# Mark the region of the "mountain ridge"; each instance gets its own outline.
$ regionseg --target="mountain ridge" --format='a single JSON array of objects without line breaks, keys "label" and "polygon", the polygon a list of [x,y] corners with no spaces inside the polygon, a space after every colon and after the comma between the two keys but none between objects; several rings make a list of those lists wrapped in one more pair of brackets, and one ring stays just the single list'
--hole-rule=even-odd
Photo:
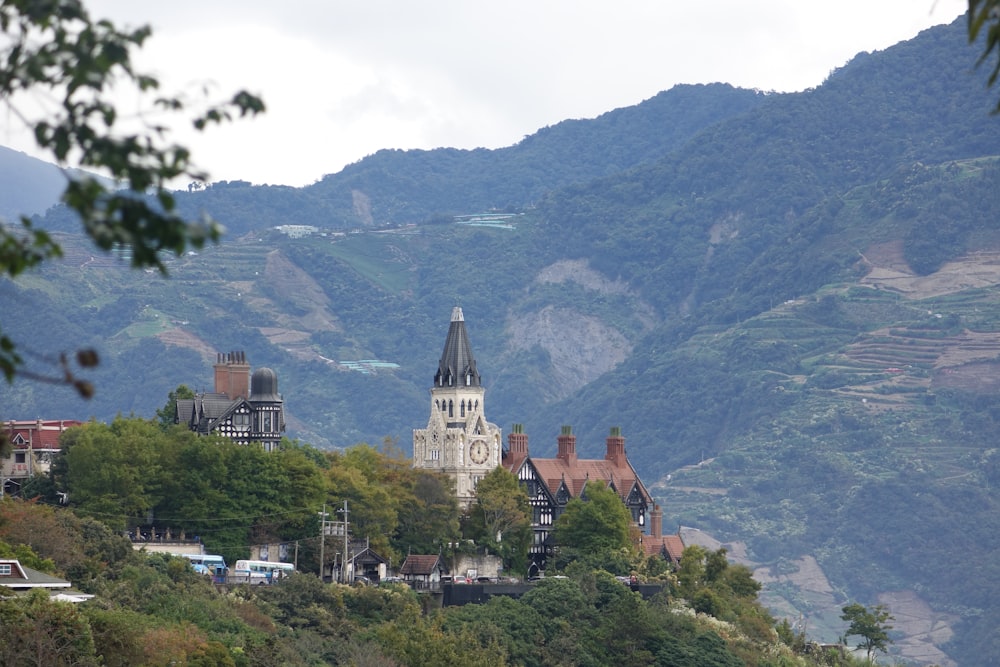
[{"label": "mountain ridge", "polygon": [[[426,423],[426,397],[453,305],[462,305],[487,394],[487,418],[503,426],[523,422],[534,452],[551,452],[561,424],[573,425],[581,456],[598,456],[609,427],[622,426],[631,458],[664,507],[666,525],[685,525],[745,546],[747,559],[777,571],[812,557],[828,577],[837,603],[910,589],[937,614],[953,616],[952,637],[935,640],[941,663],[988,664],[993,613],[997,455],[991,436],[1000,422],[1000,399],[992,383],[1000,310],[993,267],[1000,240],[987,215],[998,207],[1000,135],[959,19],[892,48],[854,59],[810,92],[775,95],[711,86],[667,91],[657,102],[697,108],[676,135],[655,136],[672,118],[642,105],[604,120],[553,126],[507,151],[385,151],[303,190],[225,183],[179,197],[185,207],[209,210],[231,230],[224,244],[170,261],[171,281],[132,272],[68,234],[64,260],[3,288],[6,328],[39,351],[61,350],[70,340],[103,345],[97,397],[87,405],[22,382],[0,393],[8,411],[67,415],[151,414],[177,385],[208,386],[212,351],[242,349],[252,364],[278,370],[293,436],[331,448],[389,437],[405,448],[410,430]],[[493,205],[515,214],[502,227],[459,224],[452,215],[482,212]],[[631,130],[627,145],[650,144],[628,165],[601,158],[610,143]],[[774,607],[812,617],[808,595],[776,586]],[[295,239],[274,228],[284,223],[314,227]],[[926,567],[934,563],[968,562],[965,574]],[[71,229],[58,210],[42,221]],[[489,192],[502,174],[511,183],[493,197]],[[582,163],[552,174],[573,153]]]}]

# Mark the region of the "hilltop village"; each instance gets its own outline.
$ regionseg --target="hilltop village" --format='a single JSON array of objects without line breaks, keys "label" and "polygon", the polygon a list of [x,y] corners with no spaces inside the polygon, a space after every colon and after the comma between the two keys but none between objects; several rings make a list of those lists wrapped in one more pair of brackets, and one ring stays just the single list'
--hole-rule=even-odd
[{"label": "hilltop village", "polygon": [[[627,457],[621,428],[611,426],[604,459],[579,459],[572,427],[565,426],[557,437],[555,457],[545,458],[529,454],[528,436],[517,423],[504,443],[500,428],[486,419],[486,396],[461,307],[453,309],[438,367],[433,377],[427,426],[413,430],[412,467],[433,472],[450,480],[458,510],[467,518],[475,506],[477,485],[497,468],[514,476],[526,502],[524,522],[530,536],[526,539],[523,571],[512,573],[501,557],[481,548],[446,560],[438,554],[412,554],[392,568],[390,559],[371,548],[371,535],[360,535],[351,521],[323,521],[323,533],[341,537],[345,545],[330,563],[323,563],[323,578],[339,582],[400,580],[419,587],[437,586],[440,581],[497,582],[514,574],[528,578],[543,577],[558,548],[554,533],[555,524],[573,499],[587,501],[588,489],[605,488],[619,498],[629,520],[630,539],[643,554],[661,558],[673,568],[679,564],[684,546],[679,535],[662,535],[662,513]],[[267,367],[253,370],[244,352],[219,353],[214,364],[214,390],[175,398],[173,422],[201,436],[218,435],[238,445],[260,447],[265,453],[279,450],[286,427],[283,396],[278,390],[278,373]],[[37,420],[5,422],[4,429],[12,446],[2,461],[3,488],[6,495],[18,496],[21,487],[36,475],[48,475],[60,452],[60,435],[84,424],[76,420]],[[127,529],[137,548],[181,555],[202,563],[209,547],[199,539],[188,539],[195,531],[179,522],[169,527],[132,521]],[[248,546],[248,559],[262,564],[257,567],[270,571],[275,563],[292,563],[295,548],[288,542],[270,542]],[[223,581],[241,576],[213,567],[210,572]]]},{"label": "hilltop village", "polygon": [[[413,431],[413,458],[360,446],[328,455],[282,437],[286,427],[284,401],[274,369],[253,369],[242,351],[219,354],[214,365],[214,392],[195,393],[179,387],[157,421],[122,417],[111,423],[42,420],[6,422],[0,514],[0,594],[0,612],[21,631],[0,637],[0,655],[13,656],[12,665],[39,654],[47,664],[98,664],[157,664],[266,665],[273,647],[282,646],[281,664],[307,664],[319,645],[326,651],[323,664],[359,664],[349,657],[362,650],[393,659],[383,664],[556,664],[564,654],[576,665],[634,654],[636,664],[736,665],[764,650],[829,664],[853,664],[843,647],[824,648],[772,619],[756,600],[760,587],[747,568],[727,563],[726,552],[684,547],[678,535],[662,535],[662,514],[628,459],[620,428],[610,428],[604,459],[580,459],[571,427],[561,429],[553,458],[534,457],[520,424],[503,440],[500,429],[486,419],[485,392],[461,308],[454,308],[431,391],[428,423]],[[183,596],[214,611],[201,618],[161,610]],[[648,617],[625,643],[597,639],[636,621],[635,613]],[[536,621],[533,641],[515,629],[526,613]],[[54,646],[40,640],[49,631],[78,639]],[[56,614],[43,623],[28,620],[25,601],[31,601],[35,614]],[[367,644],[350,637],[365,627],[377,629]],[[298,618],[319,614],[340,631]],[[489,638],[475,639],[479,621],[492,626]],[[396,520],[382,524],[376,516],[392,509]],[[563,623],[574,617],[579,627],[569,633]],[[277,641],[280,627],[299,629]],[[425,634],[440,622],[451,629]],[[572,649],[557,638],[576,637]]]}]

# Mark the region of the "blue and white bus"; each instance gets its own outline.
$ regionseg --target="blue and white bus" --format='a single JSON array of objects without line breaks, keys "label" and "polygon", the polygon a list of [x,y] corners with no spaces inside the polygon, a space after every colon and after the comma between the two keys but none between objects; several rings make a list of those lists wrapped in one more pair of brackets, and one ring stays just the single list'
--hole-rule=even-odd
[{"label": "blue and white bus", "polygon": [[231,573],[230,580],[245,581],[252,584],[270,584],[294,572],[294,565],[288,563],[241,559],[237,561]]},{"label": "blue and white bus", "polygon": [[196,572],[218,578],[225,577],[227,568],[224,558],[220,555],[208,554],[177,554],[189,560]]}]

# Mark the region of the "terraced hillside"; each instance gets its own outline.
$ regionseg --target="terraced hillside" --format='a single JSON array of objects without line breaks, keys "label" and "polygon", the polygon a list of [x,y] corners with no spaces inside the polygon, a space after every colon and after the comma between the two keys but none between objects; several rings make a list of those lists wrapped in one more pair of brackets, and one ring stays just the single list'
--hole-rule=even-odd
[{"label": "terraced hillside", "polygon": [[[865,274],[856,283],[829,287],[814,297],[786,302],[736,327],[701,335],[689,350],[724,349],[730,363],[753,367],[760,376],[770,378],[774,403],[784,406],[774,418],[734,442],[727,453],[672,471],[653,484],[653,492],[666,511],[668,525],[701,527],[705,532],[685,529],[685,536],[711,542],[711,534],[724,535],[731,552],[758,570],[769,606],[801,624],[812,635],[835,641],[840,630],[839,611],[849,598],[831,582],[867,580],[873,596],[888,604],[896,616],[896,655],[924,664],[955,665],[947,645],[970,612],[936,600],[930,575],[927,588],[904,588],[898,574],[909,560],[930,557],[935,540],[962,540],[990,504],[981,505],[996,477],[993,472],[995,443],[980,441],[997,409],[994,398],[1000,388],[1000,325],[996,318],[1000,281],[1000,252],[974,252],[925,277],[914,274],[890,247],[865,253]],[[840,546],[845,524],[866,535],[874,524],[875,560],[859,562]],[[887,525],[870,514],[906,502],[914,525]],[[964,498],[971,517],[941,524],[941,498]],[[770,560],[778,544],[799,546],[799,557]],[[925,537],[905,538],[906,531]]]}]

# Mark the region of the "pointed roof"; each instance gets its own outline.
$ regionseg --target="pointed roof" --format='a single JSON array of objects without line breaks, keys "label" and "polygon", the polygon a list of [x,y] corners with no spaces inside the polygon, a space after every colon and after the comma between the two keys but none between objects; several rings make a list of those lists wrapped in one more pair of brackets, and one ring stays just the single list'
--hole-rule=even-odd
[{"label": "pointed roof", "polygon": [[56,450],[60,449],[59,438],[63,431],[74,426],[82,426],[83,422],[76,420],[41,420],[19,421],[12,420],[5,422],[0,422],[0,437],[6,437],[16,449],[49,449]]},{"label": "pointed roof", "polygon": [[641,504],[653,506],[652,497],[627,458],[603,459],[579,459],[574,456],[570,457],[543,458],[522,454],[514,455],[506,454],[502,465],[516,475],[524,466],[529,465],[533,467],[537,479],[544,484],[558,504],[563,504],[572,498],[578,498],[583,496],[586,484],[590,481],[599,481],[612,490],[628,505]]},{"label": "pointed roof", "polygon": [[450,324],[444,348],[434,380],[434,386],[438,387],[461,386],[480,386],[480,378],[472,352],[461,307],[456,306],[453,310]]},{"label": "pointed roof", "polygon": [[440,555],[416,555],[412,554],[408,555],[400,570],[400,574],[404,575],[425,576],[429,576],[436,570],[442,567]]},{"label": "pointed roof", "polygon": [[666,535],[658,539],[650,536],[645,536],[642,544],[644,552],[647,556],[658,555],[663,557],[675,564],[679,564],[685,547],[682,538],[678,535]]}]

